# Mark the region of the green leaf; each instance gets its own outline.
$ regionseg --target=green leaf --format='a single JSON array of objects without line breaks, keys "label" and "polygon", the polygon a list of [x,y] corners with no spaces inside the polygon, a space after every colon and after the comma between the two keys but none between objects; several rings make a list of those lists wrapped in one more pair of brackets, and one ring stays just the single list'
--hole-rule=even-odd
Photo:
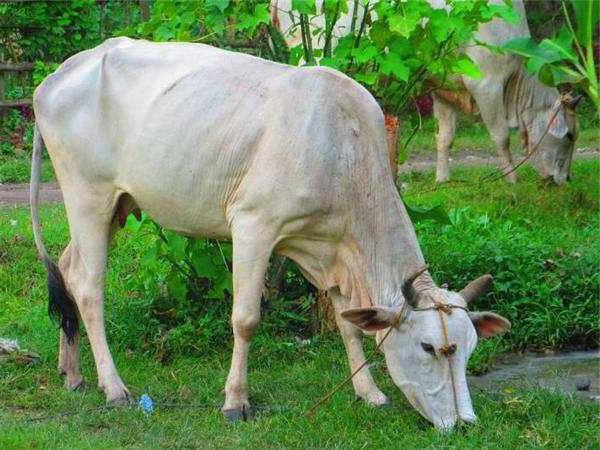
[{"label": "green leaf", "polygon": [[574,62],[578,62],[578,57],[573,48],[573,36],[570,31],[566,26],[563,26],[557,36],[552,39],[544,39],[540,44],[540,49],[547,51],[550,54],[557,54],[562,56],[562,58]]},{"label": "green leaf", "polygon": [[316,12],[315,0],[292,0],[292,10],[296,10],[301,14],[313,15],[317,13]]},{"label": "green leaf", "polygon": [[365,74],[361,73],[357,73],[354,78],[355,78],[355,80],[363,83],[369,86],[374,85],[377,80],[377,73],[375,72],[370,72]]},{"label": "green leaf", "polygon": [[516,25],[520,22],[521,18],[517,11],[514,10],[511,6],[500,4],[489,4],[487,8],[487,12],[484,11],[482,15],[484,19],[490,20],[496,16],[502,17],[502,19],[510,24]]},{"label": "green leaf", "polygon": [[172,232],[168,232],[168,246],[169,252],[177,262],[178,261],[184,260],[186,256],[187,238]]},{"label": "green leaf", "polygon": [[218,9],[222,14],[229,5],[230,1],[231,0],[206,0],[205,4],[207,8],[214,7]]},{"label": "green leaf", "polygon": [[417,17],[399,14],[395,14],[390,16],[388,20],[389,25],[389,29],[393,32],[397,33],[404,37],[409,38],[412,33],[416,27],[420,19],[421,18]]},{"label": "green leaf", "polygon": [[571,0],[572,7],[575,14],[576,22],[576,33],[580,43],[583,47],[587,47],[592,44],[594,31],[596,26],[600,20],[600,2],[597,0]]},{"label": "green leaf", "polygon": [[463,55],[451,65],[452,72],[458,74],[467,76],[474,79],[479,79],[482,77],[482,73],[478,67],[467,55]]},{"label": "green leaf", "polygon": [[383,74],[388,75],[393,75],[400,80],[404,81],[408,81],[410,70],[408,66],[404,64],[404,63],[400,56],[394,53],[387,53],[381,58],[380,63],[380,69]]},{"label": "green leaf", "polygon": [[187,299],[188,288],[185,282],[180,275],[174,268],[173,268],[167,277],[166,282],[168,292],[171,297],[177,300],[182,302]]},{"label": "green leaf", "polygon": [[356,59],[359,64],[365,63],[375,58],[379,54],[379,50],[375,46],[371,45],[364,41],[359,48],[355,48],[352,52],[352,54]]},{"label": "green leaf", "polygon": [[443,224],[451,224],[450,218],[445,210],[442,205],[436,205],[428,208],[411,205],[404,202],[408,213],[410,217],[413,222],[419,222],[427,220],[432,220],[438,223]]}]

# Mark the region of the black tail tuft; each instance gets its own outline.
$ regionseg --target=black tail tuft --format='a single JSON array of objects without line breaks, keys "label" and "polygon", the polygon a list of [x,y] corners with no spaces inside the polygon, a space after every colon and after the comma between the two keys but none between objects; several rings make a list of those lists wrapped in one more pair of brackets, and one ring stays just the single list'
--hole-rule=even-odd
[{"label": "black tail tuft", "polygon": [[50,317],[59,321],[60,326],[65,333],[69,343],[72,344],[75,336],[78,330],[78,322],[77,307],[73,298],[66,286],[62,275],[57,265],[47,258],[44,262],[47,270],[47,280],[49,295],[49,303],[48,310]]}]

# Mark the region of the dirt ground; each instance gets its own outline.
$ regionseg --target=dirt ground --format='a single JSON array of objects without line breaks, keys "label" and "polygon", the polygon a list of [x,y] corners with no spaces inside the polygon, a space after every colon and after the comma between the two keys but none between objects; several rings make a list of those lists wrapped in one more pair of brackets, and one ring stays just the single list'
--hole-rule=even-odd
[{"label": "dirt ground", "polygon": [[[16,205],[29,203],[29,183],[8,183],[6,184],[0,184],[0,205]],[[452,155],[450,159],[451,164],[473,166],[477,165],[486,166],[499,166],[499,158],[482,152],[461,151]],[[412,156],[410,160],[399,166],[399,173],[415,171],[425,171],[435,169],[435,155],[431,154],[417,154]],[[42,183],[40,198],[41,203],[62,202],[62,194],[59,186],[57,182]],[[600,153],[598,149],[581,148],[576,150],[575,159],[585,159],[599,157]],[[516,156],[515,160],[520,161]]]}]

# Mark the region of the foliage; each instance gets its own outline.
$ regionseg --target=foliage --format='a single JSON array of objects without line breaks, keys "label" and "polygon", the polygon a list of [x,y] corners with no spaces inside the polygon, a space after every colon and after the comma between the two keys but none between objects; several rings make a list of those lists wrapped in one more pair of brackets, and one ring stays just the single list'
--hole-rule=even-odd
[{"label": "foliage", "polygon": [[150,38],[155,41],[181,41],[200,42],[225,47],[233,47],[247,51],[261,54],[266,52],[265,56],[275,56],[270,52],[266,39],[266,27],[270,22],[268,7],[270,2],[263,0],[252,0],[240,2],[227,0],[195,0],[185,1],[157,0],[153,5],[150,20],[123,29],[118,33],[123,35]]},{"label": "foliage", "polygon": [[600,18],[600,3],[596,0],[571,0],[573,15],[569,14],[566,4],[562,1],[565,23],[554,37],[542,40],[539,44],[529,37],[517,38],[509,41],[499,48],[522,56],[527,60],[526,67],[530,73],[536,73],[542,82],[548,85],[554,86],[562,84],[569,84],[578,86],[584,90],[600,111],[600,97],[594,52],[598,52],[597,43],[595,49],[594,38]]},{"label": "foliage", "polygon": [[58,69],[59,65],[58,63],[45,63],[39,60],[34,63],[33,77],[32,75],[33,86],[36,87],[49,75]]},{"label": "foliage", "polygon": [[460,289],[469,281],[484,273],[491,273],[495,278],[493,291],[475,305],[476,309],[492,309],[512,320],[513,328],[502,340],[512,348],[533,348],[596,347],[600,340],[600,328],[596,318],[599,307],[597,293],[600,289],[600,274],[595,262],[600,256],[600,247],[595,236],[600,223],[598,219],[598,193],[597,180],[598,162],[575,161],[574,166],[574,184],[553,190],[540,190],[537,182],[531,181],[529,176],[516,187],[502,188],[496,184],[477,182],[483,171],[475,169],[457,171],[465,181],[451,189],[431,189],[432,182],[418,174],[403,175],[402,180],[408,187],[404,195],[410,200],[416,197],[421,202],[438,202],[455,205],[450,212],[451,224],[442,226],[425,222],[415,224],[426,257],[438,281],[448,283],[452,289]]},{"label": "foliage", "polygon": [[[145,215],[138,221],[130,215],[125,229],[139,238],[146,236],[151,242],[140,259],[135,278],[131,277],[127,284],[128,289],[150,300],[149,308],[143,313],[148,326],[142,338],[158,355],[161,360],[166,361],[174,354],[180,353],[187,349],[197,349],[199,345],[222,345],[227,342],[230,334],[229,328],[230,305],[233,292],[232,285],[232,248],[230,243],[206,239],[192,239],[164,229]],[[270,318],[270,329],[275,333],[295,331],[301,334],[310,326],[310,319],[306,314],[313,304],[314,300],[307,283],[290,263],[283,262],[277,269],[282,272],[276,292],[263,307]]]},{"label": "foliage", "polygon": [[[140,447],[158,448],[200,444],[222,448],[257,447],[322,448],[346,446],[382,448],[487,448],[491,442],[501,442],[504,448],[522,448],[524,437],[531,446],[555,448],[598,448],[598,405],[543,391],[522,389],[511,382],[495,393],[471,391],[479,422],[465,430],[450,434],[437,432],[411,407],[386,373],[382,355],[376,355],[370,367],[376,382],[392,403],[388,408],[374,408],[355,400],[351,385],[347,385],[319,410],[314,421],[307,419],[304,412],[322,395],[349,375],[342,341],[336,336],[319,336],[308,341],[296,341],[293,333],[281,328],[275,335],[267,328],[273,316],[266,313],[251,349],[249,377],[251,401],[257,409],[257,421],[232,425],[223,421],[220,410],[223,400],[220,393],[226,378],[231,354],[229,345],[190,339],[176,351],[168,365],[150,358],[158,328],[146,318],[152,299],[132,294],[127,280],[135,277],[144,251],[153,243],[153,236],[118,232],[110,256],[105,305],[108,339],[120,374],[136,399],[144,392],[150,394],[159,405],[154,415],[146,417],[136,408],[104,408],[104,394],[95,389],[97,381],[87,338],[82,338],[82,370],[88,386],[77,392],[68,392],[56,372],[58,329],[47,317],[45,278],[32,241],[28,208],[22,207],[1,210],[0,219],[0,336],[18,339],[21,346],[40,354],[42,360],[37,365],[0,364],[0,422],[5,427],[0,435],[1,448],[88,446],[93,448]],[[461,208],[470,203],[473,216],[489,211],[492,227],[503,209],[509,217],[526,216],[534,223],[523,232],[550,235],[563,230],[557,237],[566,253],[580,246],[584,252],[590,251],[580,230],[584,221],[597,218],[596,203],[580,205],[577,211],[564,201],[598,183],[598,162],[575,162],[574,185],[540,192],[532,172],[524,174],[524,186],[519,185],[518,202],[495,202],[511,198],[510,188],[498,183],[473,193],[446,189],[447,200]],[[46,205],[41,208],[44,237],[50,252],[57,256],[68,241],[68,229],[62,205]],[[437,276],[446,281],[456,272],[457,287],[468,275],[449,261]],[[435,236],[433,227],[428,236],[428,260],[436,267]],[[428,179],[409,181],[417,191],[429,186]],[[485,359],[494,341],[486,341],[478,358]],[[460,175],[474,178],[479,174],[469,169]],[[419,196],[419,201],[434,201],[433,194]],[[514,321],[512,332],[518,332],[520,322]],[[476,251],[466,243],[464,253]],[[372,350],[372,338],[366,340]]]},{"label": "foliage", "polygon": [[[358,0],[353,3],[352,24],[356,23],[349,34],[339,39],[335,48],[331,48],[331,30],[338,17],[346,10],[348,3],[343,0],[324,2],[325,29],[311,27],[312,19],[306,16],[315,12],[314,1],[292,2],[300,17],[303,37],[303,53],[306,61],[314,62],[321,56],[320,64],[341,70],[365,85],[381,103],[384,109],[397,114],[406,105],[406,100],[423,91],[425,81],[433,79],[444,85],[450,75],[463,75],[476,78],[480,76],[479,70],[467,55],[460,53],[461,46],[471,40],[480,23],[486,22],[497,16],[510,21],[518,20],[516,13],[506,5],[488,5],[486,0],[451,1],[448,9],[435,9],[425,0],[415,0],[408,2],[389,0],[374,2],[362,2],[367,12],[358,25]],[[308,48],[311,35],[324,36],[323,51]],[[291,49],[292,55],[300,53],[295,49]]]},{"label": "foliage", "polygon": [[99,1],[88,0],[55,1],[49,0],[35,1],[18,0],[0,3],[0,47],[0,61],[33,61],[60,62],[75,53],[93,47],[112,34],[114,29],[121,28],[133,20],[138,20],[139,15],[136,9],[131,8],[131,2],[122,2],[118,0]]}]

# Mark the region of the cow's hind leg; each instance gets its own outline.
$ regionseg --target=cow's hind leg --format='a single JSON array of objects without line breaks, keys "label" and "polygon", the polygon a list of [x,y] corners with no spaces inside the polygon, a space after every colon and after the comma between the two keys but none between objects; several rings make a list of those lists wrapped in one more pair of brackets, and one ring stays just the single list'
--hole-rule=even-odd
[{"label": "cow's hind leg", "polygon": [[[60,333],[59,356],[58,368],[59,372],[65,379],[65,386],[70,390],[74,390],[80,387],[83,383],[83,378],[80,371],[79,360],[79,331],[76,332],[71,341],[68,340],[65,333],[61,328]],[[68,286],[68,274],[71,257],[71,244],[69,244],[65,250],[59,261],[59,268]]]},{"label": "cow's hind leg", "polygon": [[246,420],[252,417],[248,395],[247,374],[247,364],[250,341],[253,333],[260,320],[260,305],[265,276],[274,241],[274,234],[265,228],[265,222],[251,218],[243,218],[237,217],[232,226],[233,260],[233,280],[234,296],[231,320],[234,338],[234,345],[231,364],[225,387],[225,402],[222,409],[224,415],[229,421]]},{"label": "cow's hind leg", "polygon": [[457,114],[456,110],[453,106],[434,96],[433,110],[437,123],[436,144],[437,152],[436,181],[440,183],[449,181],[450,177],[449,164],[449,152],[454,139],[456,126],[456,118]]},{"label": "cow's hind leg", "polygon": [[70,261],[68,271],[68,283],[86,329],[97,369],[99,387],[105,394],[109,405],[127,404],[131,398],[117,371],[106,340],[103,310],[105,276],[109,241],[114,220],[115,199],[112,193],[101,193],[99,187],[88,190],[80,186],[76,193],[64,190],[65,202],[71,230]]},{"label": "cow's hind leg", "polygon": [[[347,354],[351,373],[354,373],[365,360],[363,348],[363,338],[362,331],[340,316],[341,312],[348,307],[348,301],[336,289],[328,291],[331,298],[335,309],[335,317]],[[362,399],[370,405],[381,406],[388,404],[389,402],[387,398],[379,389],[375,383],[370,373],[368,366],[364,366],[352,379],[354,389],[357,397]]]}]

